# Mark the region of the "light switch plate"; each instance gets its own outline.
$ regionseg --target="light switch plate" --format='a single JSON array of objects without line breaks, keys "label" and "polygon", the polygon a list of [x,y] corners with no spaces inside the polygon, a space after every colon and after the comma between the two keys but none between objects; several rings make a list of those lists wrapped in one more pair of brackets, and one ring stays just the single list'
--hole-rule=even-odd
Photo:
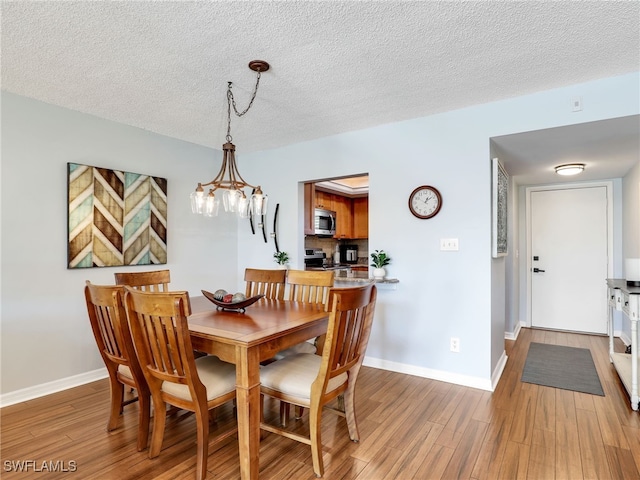
[{"label": "light switch plate", "polygon": [[443,251],[458,251],[459,249],[458,242],[458,238],[442,238],[440,241],[440,250]]}]

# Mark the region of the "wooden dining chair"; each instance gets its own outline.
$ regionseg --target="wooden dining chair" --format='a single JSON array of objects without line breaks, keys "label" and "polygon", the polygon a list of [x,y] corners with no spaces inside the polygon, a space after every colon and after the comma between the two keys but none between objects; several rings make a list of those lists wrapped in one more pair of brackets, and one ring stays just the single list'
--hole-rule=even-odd
[{"label": "wooden dining chair", "polygon": [[[236,398],[236,373],[234,365],[221,361],[215,356],[205,356],[196,359],[193,352],[187,318],[192,312],[188,292],[144,292],[125,286],[125,306],[136,351],[150,390],[155,412],[165,412],[167,403],[195,413],[197,435],[196,480],[206,478],[209,440],[209,411]],[[166,415],[155,414],[154,418],[149,457],[154,458],[160,454],[164,435]],[[233,428],[219,433],[213,441],[220,441],[234,434],[238,428]]]},{"label": "wooden dining chair", "polygon": [[[322,271],[302,270],[288,270],[286,280],[288,289],[287,298],[290,301],[294,301],[302,303],[311,303],[324,305],[326,310],[329,297],[329,291],[333,287],[335,276],[335,271],[331,270]],[[313,343],[306,341],[295,345],[285,350],[279,352],[274,356],[275,360],[281,360],[287,356],[302,353],[317,354],[317,346],[323,344],[324,340],[324,335],[314,339]],[[281,424],[283,427],[287,425],[290,412],[290,405],[286,402],[281,402],[280,408]],[[296,418],[300,418],[303,412],[301,407],[296,407]]]},{"label": "wooden dining chair", "polygon": [[[147,448],[150,418],[150,392],[135,352],[123,303],[123,297],[124,291],[122,286],[106,286],[94,285],[87,281],[84,290],[88,314],[95,340],[108,372],[110,384],[110,414],[107,426],[108,431],[114,430],[117,426],[118,420],[123,411],[123,407],[138,400],[138,431],[137,450],[141,451]],[[125,401],[124,396],[125,385],[136,390],[138,396]]]},{"label": "wooden dining chair", "polygon": [[266,298],[271,299],[283,300],[285,292],[285,282],[287,270],[283,269],[260,269],[246,268],[244,278],[246,285],[246,299],[262,293]]},{"label": "wooden dining chair", "polygon": [[[133,272],[118,272],[114,273],[115,280],[116,284],[129,286],[142,291],[153,292],[169,292],[170,270],[164,268],[164,270]],[[196,357],[205,356],[206,353],[194,351]]]},{"label": "wooden dining chair", "polygon": [[261,429],[274,433],[311,445],[313,466],[316,476],[322,476],[324,472],[322,456],[321,423],[323,408],[340,394],[344,394],[345,412],[337,412],[346,417],[350,439],[355,442],[360,441],[356,418],[354,390],[369,339],[377,295],[375,285],[370,284],[360,287],[332,289],[330,295],[330,315],[324,348],[321,356],[312,354],[296,354],[262,367],[260,373],[261,393],[298,406],[309,408],[309,437],[265,422],[261,422]]},{"label": "wooden dining chair", "polygon": [[289,290],[287,297],[289,301],[294,301],[304,303],[311,303],[327,305],[329,297],[329,290],[333,287],[335,276],[335,271],[331,270],[314,271],[312,270],[288,270],[286,281]]},{"label": "wooden dining chair", "polygon": [[165,292],[169,290],[170,276],[170,270],[166,269],[164,270],[133,272],[118,272],[114,273],[115,283],[119,285],[127,285],[143,291],[158,292]]},{"label": "wooden dining chair", "polygon": [[[320,304],[324,305],[326,310],[329,297],[329,291],[333,287],[335,276],[335,270],[318,271],[288,270],[286,281],[288,289],[287,300],[296,302]],[[320,339],[316,339],[313,343],[307,342],[303,342],[281,352],[276,355],[276,359],[280,359],[288,355],[300,353],[316,353],[316,345]]]}]

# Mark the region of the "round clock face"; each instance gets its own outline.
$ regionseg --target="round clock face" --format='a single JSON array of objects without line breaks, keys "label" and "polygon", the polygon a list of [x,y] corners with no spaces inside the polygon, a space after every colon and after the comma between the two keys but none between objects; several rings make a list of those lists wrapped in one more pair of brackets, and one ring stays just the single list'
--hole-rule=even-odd
[{"label": "round clock face", "polygon": [[418,218],[423,219],[431,218],[437,214],[441,208],[442,204],[442,198],[440,192],[435,188],[431,186],[420,186],[413,191],[409,197],[409,201],[408,203],[411,213]]}]

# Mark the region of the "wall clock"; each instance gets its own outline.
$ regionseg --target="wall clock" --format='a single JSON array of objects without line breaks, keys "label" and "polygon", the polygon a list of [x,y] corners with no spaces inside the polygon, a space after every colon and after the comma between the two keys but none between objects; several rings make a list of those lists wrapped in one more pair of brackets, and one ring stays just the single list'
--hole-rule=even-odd
[{"label": "wall clock", "polygon": [[434,217],[440,210],[442,206],[442,197],[439,191],[435,187],[423,185],[416,188],[409,196],[408,205],[412,214],[418,218],[423,219],[428,219]]}]

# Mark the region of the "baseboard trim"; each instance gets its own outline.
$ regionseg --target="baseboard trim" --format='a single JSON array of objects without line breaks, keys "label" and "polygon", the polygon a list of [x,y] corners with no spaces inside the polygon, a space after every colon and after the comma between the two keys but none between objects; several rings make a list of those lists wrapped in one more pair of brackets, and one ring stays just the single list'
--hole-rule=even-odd
[{"label": "baseboard trim", "polygon": [[[369,357],[365,357],[363,365],[381,369],[445,382],[488,391],[493,391],[501,375],[507,360],[506,354],[504,352],[495,369],[491,379],[487,379],[427,368]],[[106,368],[99,369],[73,376],[0,395],[0,408],[41,397],[108,377]]]},{"label": "baseboard trim", "polygon": [[23,402],[47,395],[59,392],[64,390],[82,385],[108,377],[107,369],[104,367],[99,369],[72,376],[19,390],[0,395],[0,408],[11,405]]},{"label": "baseboard trim", "polygon": [[489,391],[493,391],[492,380],[453,373],[451,372],[432,369],[394,362],[376,358],[368,357],[364,358],[363,365],[384,370],[407,374],[430,379],[437,380],[468,387]]},{"label": "baseboard trim", "polygon": [[614,331],[614,337],[618,337],[622,340],[626,347],[627,346],[631,344],[631,340],[629,336],[623,331]]},{"label": "baseboard trim", "polygon": [[494,391],[500,379],[504,369],[507,363],[508,358],[505,351],[503,351],[501,356],[492,375],[491,382],[492,387],[491,391]]},{"label": "baseboard trim", "polygon": [[516,323],[514,332],[505,332],[505,339],[508,340],[516,340],[522,327],[526,326],[525,325],[525,322],[520,322]]}]

